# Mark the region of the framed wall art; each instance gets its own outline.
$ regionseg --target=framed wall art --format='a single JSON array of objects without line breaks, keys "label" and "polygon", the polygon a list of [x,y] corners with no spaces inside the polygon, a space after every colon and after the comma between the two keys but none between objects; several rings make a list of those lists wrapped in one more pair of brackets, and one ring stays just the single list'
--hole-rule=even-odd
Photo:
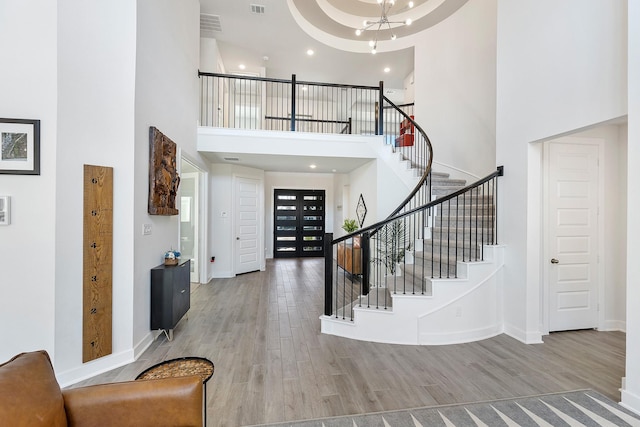
[{"label": "framed wall art", "polygon": [[40,175],[40,121],[36,120],[0,118],[0,174]]},{"label": "framed wall art", "polygon": [[149,190],[148,213],[154,215],[179,215],[179,210],[176,205],[176,200],[180,178],[177,172],[176,160],[177,154],[177,146],[174,142],[155,127],[150,127],[149,134],[150,157],[149,168]]},{"label": "framed wall art", "polygon": [[362,194],[360,194],[360,195],[356,209],[356,213],[358,220],[359,225],[362,229],[364,222],[367,212],[367,208]]}]

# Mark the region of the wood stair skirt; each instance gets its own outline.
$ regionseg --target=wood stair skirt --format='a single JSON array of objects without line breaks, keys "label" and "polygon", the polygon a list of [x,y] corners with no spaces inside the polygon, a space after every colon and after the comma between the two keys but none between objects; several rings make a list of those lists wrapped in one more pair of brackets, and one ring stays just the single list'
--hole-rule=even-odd
[{"label": "wood stair skirt", "polygon": [[[499,306],[501,285],[500,274],[503,263],[503,246],[491,245],[492,229],[495,213],[492,195],[479,193],[469,197],[453,199],[435,209],[432,225],[427,231],[427,238],[417,241],[414,247],[412,263],[400,264],[401,275],[381,278],[379,274],[371,273],[371,289],[369,295],[356,298],[353,303],[341,308],[338,316],[320,316],[322,332],[354,339],[377,342],[420,345],[436,345],[468,342],[488,338],[502,332],[502,310]],[[445,174],[437,174],[433,180],[433,196],[437,198],[455,192],[465,185],[465,181],[449,179]],[[469,225],[469,218],[473,218],[473,225]]]}]

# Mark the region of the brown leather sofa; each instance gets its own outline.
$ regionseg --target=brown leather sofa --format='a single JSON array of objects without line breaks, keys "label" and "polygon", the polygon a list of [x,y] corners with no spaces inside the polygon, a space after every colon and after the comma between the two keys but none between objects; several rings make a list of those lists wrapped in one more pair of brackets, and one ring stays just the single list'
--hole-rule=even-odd
[{"label": "brown leather sofa", "polygon": [[27,426],[31,427],[38,426],[56,427],[61,426],[154,426],[203,426],[203,385],[200,376],[195,376],[114,383],[63,390],[58,385],[50,359],[45,350],[20,354],[0,366],[0,425],[16,427]]}]

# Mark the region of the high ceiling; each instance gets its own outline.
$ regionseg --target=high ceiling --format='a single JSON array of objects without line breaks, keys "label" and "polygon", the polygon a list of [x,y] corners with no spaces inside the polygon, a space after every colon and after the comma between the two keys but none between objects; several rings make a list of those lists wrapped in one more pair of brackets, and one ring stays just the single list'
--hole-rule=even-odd
[{"label": "high ceiling", "polygon": [[[381,15],[381,6],[374,0],[201,0],[201,14],[206,18],[219,19],[220,31],[201,28],[201,36],[216,39],[227,72],[260,73],[263,67],[268,78],[290,78],[293,73],[300,80],[365,85],[376,85],[382,80],[387,88],[402,89],[404,80],[413,70],[413,56],[414,34],[430,27],[447,18],[468,0],[413,0],[413,7],[409,7],[409,0],[397,0],[388,13],[389,21],[403,21],[409,17],[413,22],[410,26],[397,26],[392,30],[384,29],[378,33],[377,54],[371,54],[368,41],[374,37],[371,31],[365,31],[359,38],[354,32],[366,20],[378,20]],[[396,40],[390,41],[392,31],[397,35]],[[310,48],[314,51],[313,55],[306,54]],[[244,70],[239,69],[241,64],[245,66]],[[255,13],[256,9],[264,13]],[[217,70],[200,70],[212,72]]]},{"label": "high ceiling", "polygon": [[[414,47],[417,33],[425,30],[450,16],[469,0],[413,0],[413,7],[409,7],[409,0],[396,0],[387,14],[389,21],[403,21],[408,18],[413,21],[410,26],[393,25],[393,30],[383,28],[378,34],[377,54],[370,53],[369,40],[375,36],[368,30],[358,37],[354,31],[362,26],[364,20],[377,21],[381,15],[381,7],[376,0],[201,0],[201,36],[215,39],[227,73],[249,73],[273,78],[290,79],[293,73],[299,81],[309,81],[376,86],[383,80],[387,97],[397,102],[403,102],[404,79],[414,70]],[[203,152],[214,163],[232,163],[272,171],[311,172],[309,165],[313,163],[316,167],[313,172],[332,173],[346,173],[371,160],[338,157],[304,158],[297,156],[268,156],[259,154]],[[392,32],[397,35],[395,40],[390,40]],[[306,54],[310,48],[314,51],[313,55]],[[206,72],[218,71],[201,69]],[[255,13],[256,9],[264,13]]]}]

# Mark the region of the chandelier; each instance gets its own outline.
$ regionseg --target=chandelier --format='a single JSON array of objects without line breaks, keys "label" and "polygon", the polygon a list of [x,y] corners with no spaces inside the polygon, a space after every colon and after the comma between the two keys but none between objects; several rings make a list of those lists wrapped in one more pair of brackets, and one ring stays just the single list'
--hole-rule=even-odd
[{"label": "chandelier", "polygon": [[[381,10],[379,19],[375,21],[366,20],[363,22],[363,26],[355,31],[356,35],[360,36],[363,32],[368,30],[375,31],[373,39],[369,41],[369,45],[371,48],[371,53],[375,54],[377,50],[378,35],[381,30],[387,29],[392,30],[392,25],[410,25],[412,21],[409,18],[404,21],[391,21],[388,16],[391,8],[395,5],[395,0],[377,0],[377,2],[380,6]],[[408,8],[413,8],[413,1],[408,1]],[[393,32],[390,39],[395,40],[396,36]]]}]

